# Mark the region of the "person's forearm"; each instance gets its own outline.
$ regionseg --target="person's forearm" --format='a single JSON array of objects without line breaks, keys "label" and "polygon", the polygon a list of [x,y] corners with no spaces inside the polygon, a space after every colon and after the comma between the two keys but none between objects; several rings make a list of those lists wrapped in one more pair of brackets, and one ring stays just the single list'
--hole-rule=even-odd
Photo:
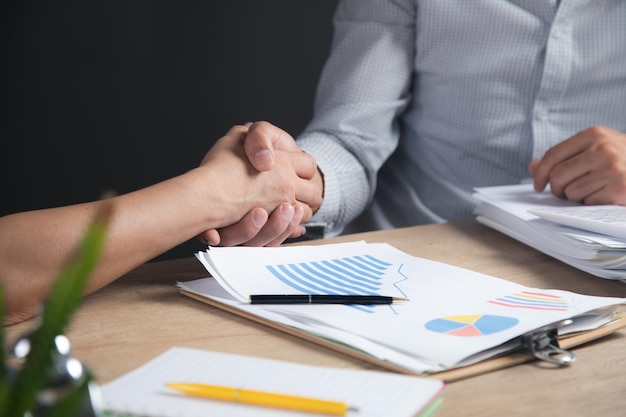
[{"label": "person's forearm", "polygon": [[[208,230],[221,228],[239,222],[249,210],[258,207],[270,212],[283,203],[295,204],[297,196],[299,158],[307,158],[302,153],[276,152],[277,165],[269,171],[259,172],[253,170],[246,159],[242,145],[248,127],[235,126],[211,148],[198,167],[179,176],[140,190],[112,198],[113,206],[103,253],[98,266],[90,278],[86,291],[92,292],[116,279],[133,268],[178,245]],[[0,284],[5,288],[8,322],[13,323],[32,316],[48,292],[62,265],[72,254],[98,209],[98,201],[83,204],[16,214],[0,218]],[[315,169],[314,164],[305,164],[305,168]]]},{"label": "person's forearm", "polygon": [[[211,227],[218,227],[237,220],[239,215],[233,207],[226,207],[216,199],[208,185],[206,173],[199,168],[175,178],[135,192],[113,198],[113,214],[108,227],[106,243],[99,265],[89,281],[87,292],[91,292],[109,283],[130,270]],[[63,263],[70,257],[95,214],[99,203],[91,202],[71,206],[20,213],[0,218],[0,281],[4,287],[7,306],[7,324],[21,321],[35,314],[38,305],[47,294]]]}]

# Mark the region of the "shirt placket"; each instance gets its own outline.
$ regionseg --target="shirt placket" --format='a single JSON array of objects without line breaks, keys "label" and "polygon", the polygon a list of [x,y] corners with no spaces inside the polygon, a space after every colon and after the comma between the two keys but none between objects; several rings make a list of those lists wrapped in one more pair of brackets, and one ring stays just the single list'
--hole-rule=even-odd
[{"label": "shirt placket", "polygon": [[533,148],[533,159],[542,157],[550,147],[567,138],[559,137],[559,131],[553,123],[552,116],[563,93],[567,88],[571,78],[574,55],[574,50],[571,21],[567,16],[565,2],[559,9],[554,19],[546,40],[543,71],[540,86],[534,101],[532,116]]}]

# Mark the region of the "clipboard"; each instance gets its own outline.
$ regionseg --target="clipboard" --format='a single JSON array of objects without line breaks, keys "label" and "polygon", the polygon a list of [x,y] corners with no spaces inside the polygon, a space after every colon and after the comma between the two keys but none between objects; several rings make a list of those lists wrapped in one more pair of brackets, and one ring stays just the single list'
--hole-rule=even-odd
[{"label": "clipboard", "polygon": [[281,324],[200,295],[181,289],[180,293],[185,296],[302,339],[390,371],[410,375],[436,378],[448,383],[461,380],[535,360],[547,361],[555,366],[566,366],[575,361],[575,355],[570,349],[601,338],[616,332],[626,327],[626,323],[623,306],[619,306],[612,321],[595,329],[585,331],[559,338],[557,333],[560,323],[536,330],[519,338],[519,346],[508,353],[487,359],[472,365],[426,374],[418,374],[400,366],[377,358],[349,346],[326,339],[296,328]]}]

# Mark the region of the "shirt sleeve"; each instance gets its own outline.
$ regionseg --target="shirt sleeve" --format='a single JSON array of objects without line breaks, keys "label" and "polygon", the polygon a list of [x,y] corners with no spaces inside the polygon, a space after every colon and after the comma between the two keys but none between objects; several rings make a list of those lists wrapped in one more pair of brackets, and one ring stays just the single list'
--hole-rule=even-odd
[{"label": "shirt sleeve", "polygon": [[341,0],[334,15],[334,32],[331,51],[319,81],[312,120],[297,140],[302,149],[316,159],[324,178],[324,204],[306,227],[316,234],[311,237],[328,237],[340,234],[348,223],[361,213],[373,198],[378,170],[397,147],[400,127],[398,117],[408,104],[415,48],[415,1],[401,0]]}]

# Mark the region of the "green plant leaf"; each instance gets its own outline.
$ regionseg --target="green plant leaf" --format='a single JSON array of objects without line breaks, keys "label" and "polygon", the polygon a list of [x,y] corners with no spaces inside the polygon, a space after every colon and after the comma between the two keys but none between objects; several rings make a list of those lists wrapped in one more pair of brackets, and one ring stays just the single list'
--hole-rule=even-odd
[{"label": "green plant leaf", "polygon": [[91,379],[91,375],[87,374],[76,387],[61,400],[46,412],[46,417],[59,417],[78,416],[80,411],[87,405],[86,401],[89,397],[89,386]]},{"label": "green plant leaf", "polygon": [[108,200],[104,200],[96,216],[85,233],[74,256],[66,263],[55,281],[39,317],[40,323],[31,336],[31,349],[26,360],[12,384],[8,399],[9,405],[6,416],[22,416],[34,406],[37,393],[46,384],[53,358],[53,354],[56,350],[55,337],[64,333],[71,317],[82,297],[86,284],[100,257],[104,245],[108,223],[112,209],[112,203]]}]

